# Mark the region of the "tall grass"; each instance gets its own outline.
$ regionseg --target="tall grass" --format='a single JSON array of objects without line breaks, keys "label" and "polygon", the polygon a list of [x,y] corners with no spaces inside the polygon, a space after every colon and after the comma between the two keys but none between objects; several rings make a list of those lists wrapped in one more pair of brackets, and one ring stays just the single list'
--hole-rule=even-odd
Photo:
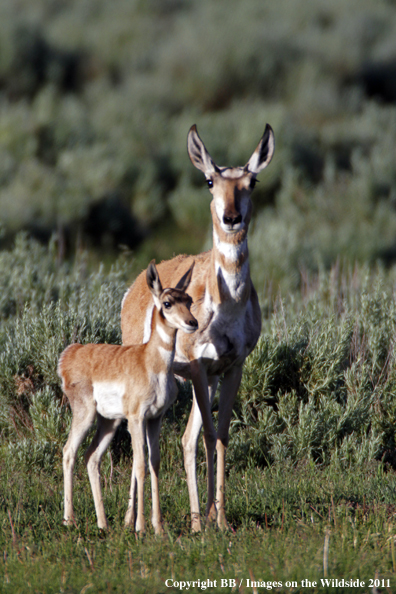
[{"label": "tall grass", "polygon": [[[358,464],[365,460],[383,460],[393,463],[395,448],[394,420],[396,412],[394,403],[396,314],[393,284],[384,271],[361,268],[344,272],[337,265],[329,274],[323,271],[317,278],[306,279],[304,290],[285,300],[280,297],[273,301],[264,323],[264,332],[245,366],[240,393],[231,427],[230,464],[245,467],[270,465],[287,459],[295,462],[310,461],[326,465],[337,459],[345,466]],[[1,401],[0,427],[11,448],[26,451],[26,455],[39,446],[60,452],[60,441],[68,425],[68,411],[62,402],[56,369],[59,353],[71,342],[120,342],[119,320],[120,302],[126,287],[126,265],[119,263],[106,274],[102,267],[90,274],[84,269],[83,258],[71,265],[59,263],[56,253],[20,236],[12,250],[0,253],[0,268],[8,271],[3,280],[2,310],[4,322],[1,333],[0,372]],[[182,432],[180,421],[188,413],[191,394],[187,384],[182,389],[177,409],[170,411],[166,426],[170,435]]]},{"label": "tall grass", "polygon": [[[5,591],[20,592],[79,592],[89,587],[97,591],[164,591],[166,579],[219,580],[211,591],[221,591],[221,579],[245,579],[255,578],[265,582],[317,580],[324,576],[323,551],[325,537],[328,543],[326,573],[332,577],[355,576],[367,582],[377,574],[391,583],[396,569],[394,547],[395,434],[394,427],[394,340],[396,320],[392,277],[380,269],[336,267],[317,276],[306,274],[302,280],[303,290],[275,300],[264,294],[264,333],[245,366],[241,389],[232,421],[227,468],[227,515],[232,530],[224,535],[209,527],[202,536],[190,536],[189,504],[182,459],[181,438],[191,406],[191,390],[187,383],[180,386],[179,398],[167,414],[161,434],[161,500],[165,525],[165,539],[154,539],[149,528],[147,536],[138,539],[123,527],[131,470],[131,450],[123,426],[101,464],[105,504],[111,527],[105,538],[98,533],[92,497],[82,456],[78,457],[75,472],[76,528],[62,529],[62,449],[70,424],[70,411],[62,397],[56,370],[58,356],[66,344],[73,341],[119,342],[119,310],[121,297],[127,284],[125,261],[106,273],[102,268],[88,272],[82,256],[72,264],[60,263],[56,249],[43,247],[21,236],[13,248],[0,254],[0,268],[14,271],[4,289],[0,343],[0,466],[2,489],[0,496],[0,545],[3,553],[0,565],[0,582]],[[198,453],[198,471],[201,499],[205,497],[205,467],[202,443]]]}]

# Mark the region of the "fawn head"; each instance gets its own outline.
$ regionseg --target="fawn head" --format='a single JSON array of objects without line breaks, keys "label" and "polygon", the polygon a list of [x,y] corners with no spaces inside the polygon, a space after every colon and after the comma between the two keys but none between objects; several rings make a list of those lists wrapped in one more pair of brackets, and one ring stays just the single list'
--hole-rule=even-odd
[{"label": "fawn head", "polygon": [[195,317],[191,314],[190,310],[192,303],[192,299],[186,292],[191,280],[193,271],[194,263],[182,277],[177,284],[175,288],[163,288],[153,259],[148,266],[146,276],[147,284],[152,295],[156,307],[165,319],[168,325],[173,328],[180,329],[187,333],[193,333],[198,327],[198,323]]}]

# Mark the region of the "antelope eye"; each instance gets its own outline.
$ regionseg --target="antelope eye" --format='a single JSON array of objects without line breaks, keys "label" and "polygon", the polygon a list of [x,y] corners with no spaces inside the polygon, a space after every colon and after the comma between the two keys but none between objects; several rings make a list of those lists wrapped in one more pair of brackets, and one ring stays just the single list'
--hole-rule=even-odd
[{"label": "antelope eye", "polygon": [[211,188],[213,187],[213,181],[211,179],[207,179],[209,180],[206,180],[208,187]]},{"label": "antelope eye", "polygon": [[250,189],[254,189],[258,180],[256,178],[252,178],[250,181]]},{"label": "antelope eye", "polygon": [[165,309],[170,309],[171,307],[171,303],[167,301],[165,301],[163,305],[164,305]]}]

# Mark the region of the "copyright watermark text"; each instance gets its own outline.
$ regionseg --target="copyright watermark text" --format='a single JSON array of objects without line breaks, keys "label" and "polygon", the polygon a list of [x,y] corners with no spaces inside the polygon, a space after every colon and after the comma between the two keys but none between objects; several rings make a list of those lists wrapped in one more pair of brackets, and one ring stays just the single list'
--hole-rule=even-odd
[{"label": "copyright watermark text", "polygon": [[169,579],[165,580],[165,587],[180,590],[180,591],[198,589],[203,590],[215,588],[241,588],[242,586],[254,588],[260,588],[268,590],[277,589],[285,587],[290,588],[318,588],[322,587],[333,588],[360,588],[364,587],[373,588],[382,587],[389,588],[390,584],[390,579],[370,579],[366,582],[359,579],[333,579],[323,578],[317,581],[311,581],[307,579],[299,581],[266,581],[247,579],[249,578],[241,579],[224,578],[215,580],[208,579],[202,580],[198,579],[193,581]]}]

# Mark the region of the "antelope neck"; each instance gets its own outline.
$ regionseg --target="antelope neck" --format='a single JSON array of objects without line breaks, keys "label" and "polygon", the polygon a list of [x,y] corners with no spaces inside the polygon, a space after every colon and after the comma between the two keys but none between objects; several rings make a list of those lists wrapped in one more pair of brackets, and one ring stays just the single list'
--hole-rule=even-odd
[{"label": "antelope neck", "polygon": [[249,258],[247,238],[247,234],[245,228],[233,234],[226,233],[220,228],[215,228],[213,232],[213,251],[215,255],[215,260],[223,267],[230,272],[232,271],[238,273]]},{"label": "antelope neck", "polygon": [[227,234],[221,229],[215,227],[213,233],[212,268],[211,274],[214,274],[217,298],[219,302],[229,301],[242,302],[246,302],[250,293],[250,281],[249,256],[247,240],[247,226],[233,234]]}]

